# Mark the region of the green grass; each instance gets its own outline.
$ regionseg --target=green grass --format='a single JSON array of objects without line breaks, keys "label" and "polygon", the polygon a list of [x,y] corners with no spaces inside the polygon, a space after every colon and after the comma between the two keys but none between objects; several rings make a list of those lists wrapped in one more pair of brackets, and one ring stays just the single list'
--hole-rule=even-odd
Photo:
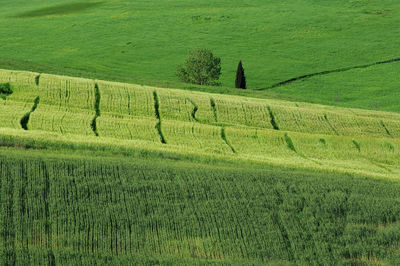
[{"label": "green grass", "polygon": [[[109,265],[144,264],[171,264],[192,265],[215,264],[231,265],[352,264],[397,264],[400,260],[400,197],[400,115],[395,113],[327,106],[271,99],[265,99],[143,86],[131,84],[43,74],[29,72],[0,70],[0,83],[9,81],[15,91],[4,100],[0,99],[0,240],[0,260],[2,264],[105,264]],[[29,130],[23,130],[19,122],[27,112],[29,116],[26,125]],[[97,137],[91,127],[95,115]]]},{"label": "green grass", "polygon": [[400,258],[399,246],[400,242],[399,217],[400,207],[400,183],[341,174],[238,163],[234,165],[222,163],[210,164],[154,158],[150,160],[106,156],[68,155],[61,152],[21,151],[0,149],[1,213],[0,259],[3,264],[24,263],[49,264],[52,260],[57,264],[86,264],[95,262],[110,265],[169,263],[185,265],[190,264],[276,264],[280,265],[299,264],[357,264],[364,263],[397,264]]},{"label": "green grass", "polygon": [[81,12],[91,8],[93,8],[103,3],[101,2],[89,2],[85,3],[77,3],[61,4],[54,6],[43,8],[38,9],[26,12],[20,14],[15,16],[15,18],[30,18],[34,17],[55,16],[66,15]]},{"label": "green grass", "polygon": [[302,81],[298,81],[288,85],[272,89],[267,91],[272,96],[288,100],[303,101],[314,103],[318,103],[348,107],[354,107],[377,110],[400,112],[399,100],[397,91],[398,85],[397,75],[400,73],[400,63],[376,66],[368,69],[361,69],[315,77]]},{"label": "green grass", "polygon": [[[400,62],[372,65],[376,62],[399,58],[397,43],[400,3],[393,0],[362,0],[218,1],[211,4],[206,0],[132,1],[124,0],[96,1],[33,0],[29,1],[0,1],[0,68],[30,70],[34,72],[0,70],[0,86],[10,85],[14,93],[0,94],[0,264],[9,265],[205,265],[397,265],[400,261],[400,115],[386,111],[400,112],[398,85]],[[174,73],[191,48],[209,48],[222,59],[221,87],[189,85],[179,82]],[[233,89],[238,60],[243,60],[249,90]],[[266,89],[277,83],[301,76],[337,69],[347,69],[294,81],[282,86]]]},{"label": "green grass", "polygon": [[[17,1],[2,3],[0,10],[2,15],[0,19],[2,40],[0,46],[0,68],[33,70],[37,72],[54,73],[123,81],[134,83],[236,94],[259,97],[273,97],[333,105],[399,112],[396,74],[400,72],[400,62],[315,77],[266,91],[255,90],[298,76],[329,70],[367,64],[400,57],[396,44],[399,19],[400,4],[394,0],[350,1],[345,0],[317,1],[310,0],[268,1],[255,0],[250,3],[238,1],[220,1],[211,5],[206,1],[127,1],[129,0],[73,2],[42,0],[33,0],[28,3]],[[176,67],[184,61],[188,51],[196,47],[212,49],[215,55],[222,57],[223,72],[221,79],[223,87],[219,88],[195,86],[180,83],[175,76]],[[237,62],[243,59],[249,90],[245,91],[233,89]]]}]

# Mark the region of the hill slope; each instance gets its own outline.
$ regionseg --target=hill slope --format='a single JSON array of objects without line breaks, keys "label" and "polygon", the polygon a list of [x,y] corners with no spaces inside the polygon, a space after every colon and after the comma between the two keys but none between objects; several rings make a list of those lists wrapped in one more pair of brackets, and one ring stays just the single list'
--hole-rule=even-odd
[{"label": "hill slope", "polygon": [[[3,2],[0,8],[2,16],[0,20],[2,41],[0,47],[0,67],[81,76],[162,86],[190,88],[190,86],[178,83],[175,73],[176,66],[183,62],[188,51],[194,47],[209,48],[222,58],[223,66],[222,83],[224,87],[233,87],[236,67],[239,60],[244,62],[249,88],[261,89],[295,77],[320,72],[371,64],[400,57],[397,44],[400,4],[392,0],[354,1],[342,0],[320,1],[309,0],[271,1],[219,1],[211,4],[207,1],[131,1],[125,0],[76,2],[42,0]],[[261,92],[247,91],[261,97],[275,97],[334,105],[399,112],[396,75],[400,72],[400,62],[316,77],[286,86]],[[229,93],[240,93],[235,90],[225,89]]]},{"label": "hill slope", "polygon": [[133,263],[149,265],[157,264],[200,265],[208,264],[235,265],[256,265],[263,264],[280,265],[303,264],[397,264],[400,260],[399,200],[400,183],[317,171],[307,171],[246,164],[206,164],[153,158],[93,157],[89,154],[64,155],[59,153],[9,150],[0,150],[1,209],[0,261],[5,264],[86,264],[129,265]]},{"label": "hill slope", "polygon": [[[1,131],[0,137],[11,146],[14,141],[28,141],[44,147],[54,145],[76,145],[95,150],[100,146],[106,149],[133,153],[136,149],[157,152],[167,152],[176,154],[247,161],[313,169],[325,169],[335,171],[358,173],[375,176],[396,177],[400,174],[399,162],[400,140],[400,115],[393,113],[378,112],[272,100],[268,100],[140,86],[127,84],[26,72],[5,70],[0,72],[0,82],[9,82],[14,88],[15,92],[4,100],[0,100],[1,117],[0,121]],[[24,116],[25,125],[21,124]],[[29,129],[26,133],[22,128]]]},{"label": "hill slope", "polygon": [[5,264],[105,264],[110,265],[133,264],[167,264],[196,265],[209,264],[236,265],[347,264],[397,264],[400,260],[399,200],[400,188],[399,178],[400,120],[398,114],[309,104],[176,90],[29,72],[0,70],[0,83],[11,83],[15,93],[0,98],[0,246],[0,261]]}]

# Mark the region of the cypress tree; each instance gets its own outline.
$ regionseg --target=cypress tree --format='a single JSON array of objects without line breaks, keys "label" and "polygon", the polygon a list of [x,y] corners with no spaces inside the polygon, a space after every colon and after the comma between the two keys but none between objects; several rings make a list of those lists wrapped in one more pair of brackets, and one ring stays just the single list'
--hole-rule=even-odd
[{"label": "cypress tree", "polygon": [[243,67],[242,65],[242,61],[240,61],[238,65],[236,76],[235,85],[236,88],[246,89],[246,80]]}]

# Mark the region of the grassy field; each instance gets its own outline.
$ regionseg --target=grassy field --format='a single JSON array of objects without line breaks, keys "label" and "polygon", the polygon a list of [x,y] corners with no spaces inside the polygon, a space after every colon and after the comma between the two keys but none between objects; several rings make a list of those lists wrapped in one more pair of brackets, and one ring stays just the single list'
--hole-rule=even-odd
[{"label": "grassy field", "polygon": [[0,257],[3,264],[79,265],[84,264],[129,265],[133,263],[139,264],[186,265],[220,264],[227,265],[258,265],[262,264],[281,265],[303,264],[396,265],[400,259],[400,230],[399,225],[400,182],[380,180],[343,174],[255,165],[244,163],[228,164],[224,163],[208,164],[155,158],[151,159],[93,156],[82,154],[66,155],[62,153],[0,149],[1,208],[0,225],[2,231],[0,245]]},{"label": "grassy field", "polygon": [[[109,80],[126,81],[141,84],[209,91],[260,97],[271,97],[349,107],[400,112],[399,101],[397,74],[400,70],[400,62],[314,77],[272,89],[258,90],[295,77],[313,73],[368,64],[400,57],[396,44],[398,33],[400,3],[392,0],[351,1],[345,0],[317,1],[312,0],[268,1],[219,1],[210,5],[208,1],[130,1],[124,0],[102,1],[65,1],[34,0],[5,2],[1,4],[0,33],[2,40],[0,46],[0,68],[25,69],[39,72],[65,74]],[[222,58],[223,73],[221,79],[223,87],[219,88],[191,86],[179,83],[175,75],[176,66],[183,62],[188,51],[195,47],[208,48]],[[247,92],[233,90],[236,66],[240,58],[244,62],[249,88]]]},{"label": "grassy field", "polygon": [[206,264],[239,265],[343,264],[354,265],[384,264],[393,265],[400,261],[399,199],[400,191],[400,115],[395,113],[336,107],[272,99],[260,99],[238,96],[153,87],[32,72],[0,70],[0,84],[9,82],[15,92],[0,99],[0,255],[2,264],[65,265],[97,264],[118,265],[125,264],[200,265]]},{"label": "grassy field", "polygon": [[[205,1],[54,0],[0,1],[0,116],[0,265],[385,265],[398,265],[400,261],[400,97],[399,89],[400,55],[397,48],[400,2],[392,0],[371,0]],[[175,75],[177,66],[184,62],[188,51],[194,48],[208,48],[222,59],[221,86],[199,86],[180,82]],[[243,61],[248,84],[248,90],[233,89],[238,60]]]}]

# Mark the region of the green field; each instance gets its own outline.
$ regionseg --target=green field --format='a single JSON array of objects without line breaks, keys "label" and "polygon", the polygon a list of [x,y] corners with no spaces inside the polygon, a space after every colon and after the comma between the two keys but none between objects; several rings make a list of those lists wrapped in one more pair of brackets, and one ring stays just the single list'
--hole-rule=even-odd
[{"label": "green field", "polygon": [[[399,92],[400,55],[397,48],[400,3],[392,0],[375,0],[203,1],[54,0],[0,1],[0,265],[400,265],[400,96]],[[188,51],[194,48],[208,48],[222,60],[221,86],[204,86],[181,83],[175,74],[178,65],[184,62]],[[243,60],[248,88],[243,90],[233,88],[238,60]]]},{"label": "green field", "polygon": [[[207,1],[130,1],[124,0],[102,1],[65,1],[34,0],[1,2],[0,53],[0,67],[7,68],[124,81],[141,84],[239,94],[267,98],[271,97],[333,105],[399,112],[398,74],[400,70],[400,62],[314,77],[273,89],[256,91],[288,79],[313,73],[368,64],[400,57],[397,47],[400,2],[391,0],[341,0],[319,1],[312,0],[268,1],[221,1],[211,4]],[[196,47],[210,49],[222,59],[222,88],[190,86],[179,82],[175,75],[177,65],[183,63],[187,52]],[[234,84],[236,66],[240,58],[244,62],[249,88],[246,92],[231,89]]]},{"label": "green field", "polygon": [[301,264],[394,265],[400,260],[400,225],[398,220],[400,209],[400,183],[340,174],[244,164],[206,164],[155,158],[148,160],[117,157],[101,157],[93,158],[88,155],[63,155],[52,153],[46,155],[40,152],[7,150],[0,153],[1,202],[1,238],[0,255],[3,264],[78,265],[96,264],[119,265],[145,264],[180,265],[218,264],[229,265],[258,265],[262,264],[283,265]]},{"label": "green field", "polygon": [[78,264],[168,264],[284,265],[303,264],[394,265],[400,260],[399,200],[400,190],[400,114],[293,102],[162,88],[20,71],[0,70],[0,83],[10,83],[15,93],[0,99],[0,151],[1,227],[0,256],[4,264],[47,264],[51,265]]},{"label": "green field", "polygon": [[[83,146],[87,149],[97,149],[100,145],[105,149],[129,153],[136,149],[173,153],[181,156],[190,154],[194,156],[212,158],[221,158],[311,169],[321,169],[395,178],[400,174],[399,152],[400,148],[400,115],[393,113],[340,108],[268,99],[269,100],[141,86],[128,84],[27,72],[0,70],[0,82],[10,82],[14,87],[15,92],[4,100],[0,100],[0,126],[5,128],[0,131],[0,138],[15,146],[18,141],[35,142],[31,145],[47,146],[74,145]],[[27,132],[22,131],[21,118],[27,114],[39,96],[40,101],[35,110],[29,114],[29,120],[26,124]]]}]

